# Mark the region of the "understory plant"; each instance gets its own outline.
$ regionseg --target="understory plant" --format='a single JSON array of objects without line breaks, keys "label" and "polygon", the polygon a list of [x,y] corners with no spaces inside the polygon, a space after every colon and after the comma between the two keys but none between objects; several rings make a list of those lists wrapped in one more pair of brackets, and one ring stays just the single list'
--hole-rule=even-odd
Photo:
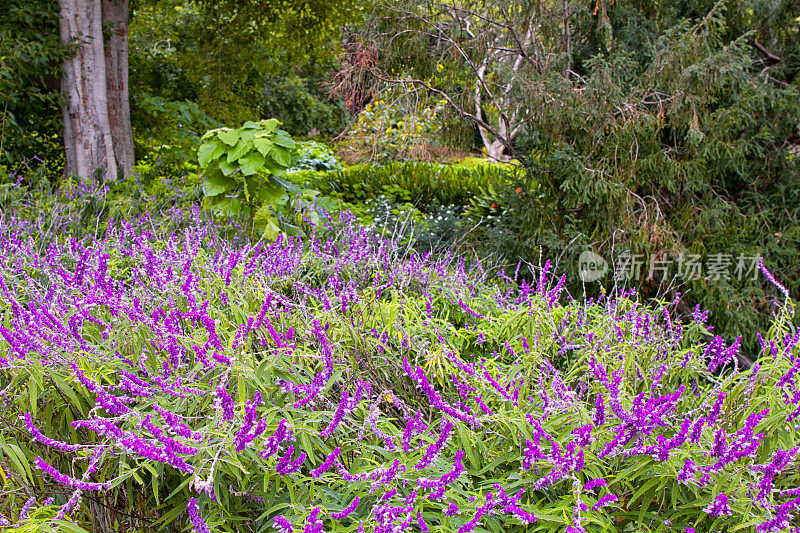
[{"label": "understory plant", "polygon": [[770,330],[762,335],[759,364],[746,371],[736,367],[739,344],[708,337],[707,315],[699,310],[685,322],[674,319],[676,300],[644,306],[631,291],[581,303],[570,299],[547,263],[536,269],[533,282],[522,281],[522,271],[501,272],[451,257],[417,256],[357,225],[347,216],[321,226],[307,240],[281,236],[272,244],[225,238],[221,227],[188,210],[178,231],[144,220],[120,220],[98,235],[66,231],[66,221],[42,223],[6,212],[0,218],[0,388],[4,407],[0,415],[0,514],[19,531],[273,531],[460,532],[786,531],[798,525],[798,442],[800,334],[792,328],[793,303],[787,292]]},{"label": "understory plant", "polygon": [[[314,203],[317,191],[303,190],[281,178],[292,163],[292,154],[297,145],[289,134],[278,128],[280,122],[274,118],[257,122],[248,121],[239,129],[224,127],[208,131],[203,137],[198,152],[198,159],[204,175],[203,191],[213,213],[220,218],[246,220],[252,228],[272,241],[285,230],[297,234],[301,218],[293,224],[286,217],[303,211]],[[297,195],[293,206],[291,200],[291,195]],[[317,215],[314,211],[310,216],[317,220]]]}]

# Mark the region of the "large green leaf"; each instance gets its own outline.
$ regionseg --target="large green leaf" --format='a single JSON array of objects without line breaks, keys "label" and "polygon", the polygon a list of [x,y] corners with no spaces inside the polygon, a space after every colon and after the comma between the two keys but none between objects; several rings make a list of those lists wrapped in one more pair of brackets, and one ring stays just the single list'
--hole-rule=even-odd
[{"label": "large green leaf", "polygon": [[284,168],[288,167],[291,163],[291,157],[289,151],[285,149],[275,146],[270,153],[271,156],[277,164]]},{"label": "large green leaf", "polygon": [[272,157],[265,158],[264,167],[269,173],[276,176],[280,176],[285,175],[285,168],[277,164]]},{"label": "large green leaf", "polygon": [[228,152],[227,157],[228,163],[233,163],[239,159],[252,149],[252,143],[246,140],[247,139],[240,139],[234,148]]},{"label": "large green leaf", "polygon": [[261,121],[261,126],[264,131],[268,133],[272,133],[275,132],[276,128],[281,124],[279,120],[273,118]]},{"label": "large green leaf", "polygon": [[269,240],[273,241],[282,233],[274,218],[270,216],[270,218],[266,220],[263,231],[264,236]]},{"label": "large green leaf", "polygon": [[246,177],[257,173],[264,167],[265,159],[263,155],[257,151],[252,151],[243,157],[238,161],[241,166],[242,172]]},{"label": "large green leaf", "polygon": [[253,141],[254,146],[262,155],[266,157],[270,152],[275,144],[269,138],[265,137],[256,137]]},{"label": "large green leaf", "polygon": [[241,200],[237,198],[226,197],[213,204],[212,209],[215,215],[223,217],[235,216],[241,212],[243,206]]},{"label": "large green leaf", "polygon": [[236,187],[236,182],[233,180],[221,175],[215,173],[206,177],[203,183],[203,192],[206,197],[213,197],[222,194]]},{"label": "large green leaf", "polygon": [[275,207],[284,205],[289,201],[289,196],[285,189],[279,187],[271,184],[269,184],[261,188],[259,192],[259,198],[263,204]]},{"label": "large green leaf", "polygon": [[225,152],[225,146],[221,143],[215,140],[201,145],[198,151],[198,160],[201,167],[203,168],[207,167],[209,163],[217,158]]},{"label": "large green leaf", "polygon": [[224,159],[219,159],[218,165],[220,170],[225,176],[229,176],[235,172],[239,167],[236,165],[229,163]]},{"label": "large green leaf", "polygon": [[274,141],[277,145],[290,149],[295,149],[296,144],[292,138],[284,131],[280,130],[276,134]]},{"label": "large green leaf", "polygon": [[239,131],[231,129],[227,129],[219,132],[218,137],[221,141],[230,146],[235,146],[239,139]]}]

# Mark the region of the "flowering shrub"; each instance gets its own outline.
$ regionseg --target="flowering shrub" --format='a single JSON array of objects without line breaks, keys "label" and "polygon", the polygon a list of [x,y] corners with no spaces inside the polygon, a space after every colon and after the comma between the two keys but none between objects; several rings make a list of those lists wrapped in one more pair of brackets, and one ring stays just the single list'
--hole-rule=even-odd
[{"label": "flowering shrub", "polygon": [[0,449],[3,521],[27,531],[47,529],[152,530],[321,532],[480,531],[782,531],[798,526],[797,418],[800,414],[800,334],[791,330],[789,298],[763,339],[760,363],[746,373],[736,368],[737,343],[701,342],[709,330],[699,309],[688,324],[673,320],[674,301],[657,308],[640,305],[631,292],[580,304],[562,294],[563,278],[553,278],[546,263],[533,284],[450,260],[403,254],[394,244],[354,225],[346,216],[305,241],[283,236],[271,244],[226,240],[196,213],[186,213],[182,230],[171,232],[144,219],[110,224],[106,233],[86,236],[5,214],[0,220],[0,310],[0,387],[3,404]]}]

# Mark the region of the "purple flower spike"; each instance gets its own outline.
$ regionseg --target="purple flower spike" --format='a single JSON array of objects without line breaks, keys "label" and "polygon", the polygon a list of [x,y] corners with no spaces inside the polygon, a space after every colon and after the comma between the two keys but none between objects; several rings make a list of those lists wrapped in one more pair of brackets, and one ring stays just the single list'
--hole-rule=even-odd
[{"label": "purple flower spike", "polygon": [[331,513],[331,518],[339,520],[343,519],[350,515],[357,507],[360,501],[360,497],[355,497],[351,503],[345,508],[341,511],[336,513]]},{"label": "purple flower spike", "polygon": [[703,511],[708,514],[715,517],[724,516],[732,516],[732,511],[728,502],[728,498],[724,492],[719,494],[712,504],[704,508]]},{"label": "purple flower spike", "polygon": [[73,478],[63,474],[41,459],[41,457],[37,457],[34,461],[35,466],[42,471],[47,474],[60,483],[79,490],[99,491],[110,487],[110,483],[93,483]]},{"label": "purple flower spike", "polygon": [[279,533],[293,533],[293,527],[291,523],[283,516],[280,515],[275,517],[273,523],[272,527]]},{"label": "purple flower spike", "polygon": [[190,520],[196,533],[210,533],[210,529],[204,521],[199,514],[199,510],[194,497],[192,497],[188,502],[187,507],[189,515]]}]

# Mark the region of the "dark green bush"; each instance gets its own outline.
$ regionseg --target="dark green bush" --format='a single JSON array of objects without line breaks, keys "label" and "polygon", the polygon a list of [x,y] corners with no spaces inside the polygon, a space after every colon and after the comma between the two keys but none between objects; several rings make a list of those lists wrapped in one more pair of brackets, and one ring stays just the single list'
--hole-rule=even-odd
[{"label": "dark green bush", "polygon": [[321,175],[315,186],[325,193],[336,193],[346,202],[362,202],[383,195],[397,202],[409,202],[425,211],[432,205],[455,205],[465,213],[481,217],[497,201],[500,189],[516,171],[514,166],[491,164],[450,164],[420,163],[394,163],[383,166],[371,165],[359,165],[337,172]]},{"label": "dark green bush", "polygon": [[[536,126],[528,129],[519,139],[521,149],[529,155],[527,178],[505,193],[501,221],[490,235],[512,263],[521,258],[562,257],[561,270],[568,273],[571,290],[576,295],[599,292],[597,283],[584,288],[577,275],[578,253],[589,248],[609,260],[624,251],[641,255],[645,263],[639,275],[628,281],[649,296],[684,291],[687,311],[698,303],[709,310],[717,331],[732,339],[742,334],[750,354],[757,345],[753,332],[764,327],[771,316],[773,300],[783,298],[774,288],[754,280],[752,276],[720,278],[705,273],[693,280],[676,272],[679,257],[694,253],[705,267],[721,254],[733,258],[762,256],[794,295],[800,291],[800,159],[796,155],[800,122],[800,82],[789,67],[766,68],[746,33],[729,42],[723,7],[719,6],[698,23],[681,22],[652,43],[642,64],[623,50],[586,60],[586,87],[578,93],[560,75],[543,80],[538,88],[542,112]],[[672,260],[673,270],[650,277],[649,260]],[[607,287],[613,283],[610,275],[603,280]]]}]

